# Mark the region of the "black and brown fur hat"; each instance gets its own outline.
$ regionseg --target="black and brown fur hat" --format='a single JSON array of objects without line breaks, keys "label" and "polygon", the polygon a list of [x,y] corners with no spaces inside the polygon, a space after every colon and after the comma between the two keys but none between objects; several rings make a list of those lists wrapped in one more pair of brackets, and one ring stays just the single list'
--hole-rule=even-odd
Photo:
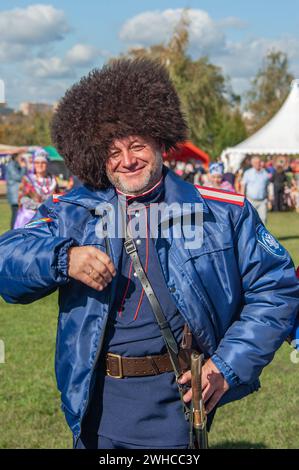
[{"label": "black and brown fur hat", "polygon": [[180,103],[177,94],[165,68],[157,62],[147,59],[118,59],[100,69],[95,69],[68,90],[60,102],[53,118],[52,125],[52,139],[70,171],[82,181],[96,188],[106,188],[109,184],[105,170],[105,166],[109,147],[113,139],[135,135],[148,136],[154,139],[168,151],[178,143],[187,139],[187,126],[180,108]]}]

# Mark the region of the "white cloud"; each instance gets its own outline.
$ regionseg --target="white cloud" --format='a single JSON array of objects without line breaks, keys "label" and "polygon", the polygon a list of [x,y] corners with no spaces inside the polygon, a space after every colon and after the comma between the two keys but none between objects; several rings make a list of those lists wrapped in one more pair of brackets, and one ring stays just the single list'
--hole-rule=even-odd
[{"label": "white cloud", "polygon": [[[142,13],[128,20],[123,26],[119,35],[121,40],[130,44],[137,44],[146,46],[169,40],[183,13],[183,9],[168,9],[163,11],[150,11]],[[200,54],[206,54],[210,53],[214,50],[218,50],[223,47],[225,38],[224,34],[219,27],[216,22],[211,19],[207,12],[197,9],[189,9],[187,15],[190,22],[190,46],[192,50],[196,50]]]},{"label": "white cloud", "polygon": [[5,80],[6,88],[6,96],[8,104],[17,108],[19,107],[19,103],[24,101],[35,102],[52,103],[61,98],[64,94],[66,89],[72,84],[73,80],[65,78],[56,80],[37,78],[28,75],[20,79],[20,77],[13,77],[9,80]]},{"label": "white cloud", "polygon": [[218,26],[222,28],[229,28],[240,29],[244,29],[248,27],[248,25],[246,22],[239,18],[237,17],[232,16],[224,18],[221,20],[217,21]]},{"label": "white cloud", "polygon": [[31,5],[26,8],[17,8],[5,11],[0,11],[0,41],[19,44],[38,45],[49,42],[63,39],[65,34],[70,31],[64,12],[56,9],[52,5],[39,4]]},{"label": "white cloud", "polygon": [[84,44],[76,44],[66,52],[65,56],[61,58],[56,56],[50,57],[49,58],[45,57],[36,58],[27,63],[27,68],[34,77],[39,78],[49,78],[53,79],[70,78],[76,78],[77,74],[76,70],[79,68],[91,67],[99,57],[100,57],[106,54],[96,47]]},{"label": "white cloud", "polygon": [[85,73],[84,66],[88,70],[101,56],[109,56],[108,52],[87,44],[77,43],[64,54],[56,54],[53,46],[56,41],[64,39],[71,29],[63,11],[57,9],[50,5],[35,4],[24,8],[17,8],[5,11],[0,11],[0,63],[6,64],[2,71],[8,91],[7,95],[10,102],[14,104],[25,100],[40,101],[51,101],[62,95],[67,87],[77,78],[79,68]]},{"label": "white cloud", "polygon": [[256,38],[240,42],[227,42],[225,53],[212,57],[219,65],[223,67],[225,73],[230,75],[234,78],[250,78],[255,75],[258,70],[262,65],[262,61],[271,50],[286,52],[291,62],[296,62],[299,58],[299,39],[290,37],[283,37],[278,39]]},{"label": "white cloud", "polygon": [[0,62],[3,63],[9,63],[22,61],[29,57],[29,52],[28,48],[24,45],[20,44],[14,44],[3,42],[0,41]]},{"label": "white cloud", "polygon": [[91,66],[99,56],[103,56],[105,53],[99,49],[95,47],[90,45],[82,44],[79,43],[75,45],[66,53],[65,58],[66,63],[71,66],[83,67],[87,66]]},{"label": "white cloud", "polygon": [[39,78],[49,78],[53,79],[68,78],[75,77],[76,74],[74,69],[69,65],[62,59],[58,57],[53,57],[45,59],[35,59],[28,64],[28,71],[30,71],[32,76]]}]

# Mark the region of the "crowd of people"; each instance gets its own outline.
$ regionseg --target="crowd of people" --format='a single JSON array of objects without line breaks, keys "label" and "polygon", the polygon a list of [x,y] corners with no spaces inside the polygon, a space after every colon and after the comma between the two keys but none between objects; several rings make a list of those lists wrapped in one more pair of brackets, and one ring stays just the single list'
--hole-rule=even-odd
[{"label": "crowd of people", "polygon": [[257,210],[262,221],[266,223],[268,210],[277,211],[295,210],[299,213],[299,159],[292,159],[289,164],[284,158],[268,159],[266,161],[257,156],[253,157],[245,161],[244,165],[235,173],[231,171],[225,172],[223,162],[214,162],[209,165],[209,169],[205,169],[201,162],[191,161],[186,162],[173,160],[164,162],[169,167],[185,180],[195,184],[206,186],[238,193],[245,194],[252,204]]},{"label": "crowd of people", "polygon": [[[165,160],[165,164],[184,180],[191,183],[228,191],[245,194],[259,214],[262,221],[266,223],[268,210],[279,211],[292,210],[296,209],[299,213],[299,161],[294,159],[286,169],[285,162],[269,160],[265,161],[255,155],[239,170],[235,173],[229,171],[225,172],[223,162],[212,162],[207,170],[200,161],[191,160],[186,162],[174,160]],[[11,228],[23,227],[27,222],[31,220],[39,206],[50,196],[55,193],[64,192],[80,184],[79,178],[71,176],[64,189],[59,187],[57,177],[48,171],[48,153],[42,148],[38,148],[33,153],[23,152],[13,155],[6,168],[7,196],[12,211],[11,222]]]},{"label": "crowd of people", "polygon": [[26,152],[22,152],[13,155],[7,166],[6,172],[7,192],[7,198],[12,210],[11,223],[11,228],[18,228],[22,227],[32,219],[40,205],[51,195],[59,191],[58,182],[56,176],[51,174],[48,170],[48,155],[43,148],[38,148],[32,153]]}]

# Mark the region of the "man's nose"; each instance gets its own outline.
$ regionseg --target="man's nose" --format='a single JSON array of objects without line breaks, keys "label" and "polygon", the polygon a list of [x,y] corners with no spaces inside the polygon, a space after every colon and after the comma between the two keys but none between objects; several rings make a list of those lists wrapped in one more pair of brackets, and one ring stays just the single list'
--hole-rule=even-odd
[{"label": "man's nose", "polygon": [[128,149],[128,150],[123,151],[122,159],[122,163],[124,167],[128,167],[129,168],[135,165],[137,160],[136,157],[132,151]]}]

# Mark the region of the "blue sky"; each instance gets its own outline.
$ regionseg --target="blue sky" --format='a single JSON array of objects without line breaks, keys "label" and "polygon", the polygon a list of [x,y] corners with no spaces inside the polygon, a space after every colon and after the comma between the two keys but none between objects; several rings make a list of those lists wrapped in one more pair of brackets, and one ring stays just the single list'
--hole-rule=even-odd
[{"label": "blue sky", "polygon": [[212,62],[222,67],[225,74],[230,75],[234,92],[241,93],[248,89],[250,80],[261,65],[263,57],[271,49],[279,49],[288,53],[292,72],[299,78],[299,0],[252,0],[248,2],[237,0],[159,0],[76,0],[21,1],[0,0],[0,78],[6,82],[6,99],[9,105],[16,107],[22,101],[45,102],[55,102],[70,85],[95,66],[100,66],[110,57],[115,56],[133,46],[146,46],[167,40],[170,36],[183,8],[189,7],[190,31],[190,52],[194,58],[207,54]]}]

